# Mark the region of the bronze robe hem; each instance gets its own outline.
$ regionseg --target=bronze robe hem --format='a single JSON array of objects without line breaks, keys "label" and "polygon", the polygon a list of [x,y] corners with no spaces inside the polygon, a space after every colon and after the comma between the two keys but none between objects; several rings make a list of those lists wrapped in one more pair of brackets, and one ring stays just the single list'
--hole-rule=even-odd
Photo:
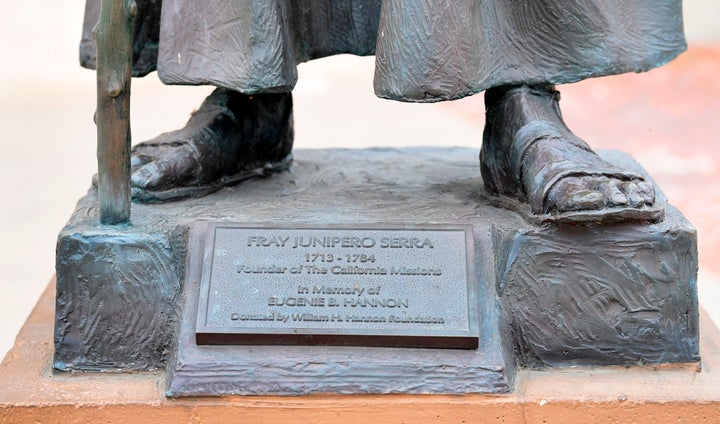
[{"label": "bronze robe hem", "polygon": [[[646,71],[672,60],[686,48],[683,32],[681,0],[454,0],[450,2],[430,0],[210,0],[199,2],[191,0],[139,0],[139,15],[136,22],[134,74],[140,76],[157,68],[161,80],[167,84],[214,85],[250,94],[291,91],[297,80],[297,65],[308,60],[337,54],[376,55],[375,92],[379,97],[412,102],[431,102],[461,98],[495,86],[524,83],[569,83],[592,77]],[[94,66],[94,43],[90,31],[96,19],[100,0],[88,0],[81,55],[83,66]]]}]

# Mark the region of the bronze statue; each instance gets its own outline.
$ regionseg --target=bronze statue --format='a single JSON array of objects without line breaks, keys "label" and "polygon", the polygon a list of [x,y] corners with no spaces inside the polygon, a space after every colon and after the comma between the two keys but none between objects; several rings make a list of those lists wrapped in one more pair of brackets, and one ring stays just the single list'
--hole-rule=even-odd
[{"label": "bronze statue", "polygon": [[[685,49],[680,0],[464,0],[442,1],[366,0],[245,0],[239,1],[137,0],[133,48],[133,74],[139,77],[157,69],[162,81],[169,84],[210,84],[217,87],[184,127],[134,147],[131,178],[135,199],[157,201],[204,194],[252,175],[285,169],[289,161],[293,138],[291,93],[297,78],[297,63],[340,53],[376,56],[375,91],[379,97],[410,102],[433,102],[451,100],[485,91],[487,120],[480,160],[485,189],[491,194],[513,197],[528,203],[533,214],[552,216],[560,220],[657,220],[663,212],[654,206],[654,187],[637,173],[610,165],[601,159],[565,126],[560,112],[555,84],[569,83],[592,77],[644,71],[668,62]],[[95,43],[91,32],[99,13],[99,0],[88,0],[81,54],[83,66],[95,66]]]},{"label": "bronze statue", "polygon": [[[653,188],[621,151],[599,157],[562,122],[556,85],[593,77],[648,70],[669,61],[685,49],[679,0],[88,0],[81,56],[84,66],[98,68],[98,187],[85,196],[58,239],[54,370],[144,370],[168,367],[168,396],[330,393],[502,393],[512,390],[516,367],[655,364],[699,361],[696,229]],[[134,205],[132,225],[105,226],[129,222],[131,194],[137,201],[156,202],[202,195],[246,179],[287,169],[293,141],[292,91],[300,62],[340,53],[376,56],[375,93],[382,98],[411,102],[438,102],[485,92],[486,124],[480,156],[481,184],[471,149],[445,147],[362,150],[350,155],[339,149],[299,151],[295,171],[210,196],[159,206]],[[131,74],[142,76],[155,70],[167,84],[209,84],[217,87],[183,128],[130,148],[129,105]],[[388,333],[391,312],[353,310],[353,303],[308,300],[282,311],[272,297],[303,295],[326,282],[329,287],[365,287],[416,303],[419,313],[405,311],[415,333]],[[445,246],[401,253],[383,250],[384,234],[398,231],[398,243],[389,247],[416,249],[409,241],[427,234],[446,238]],[[317,238],[309,250],[283,250],[284,242],[253,247],[253,237],[288,240],[290,235]],[[375,244],[338,246],[324,236],[336,238],[380,240],[371,262],[359,267]],[[355,328],[356,312],[379,327]],[[301,313],[341,315],[345,317],[306,320]],[[436,326],[450,315],[463,317],[459,325]],[[262,273],[259,279],[246,278],[243,263]],[[202,329],[210,310],[218,327]],[[256,315],[245,326],[241,321],[239,312]],[[276,328],[257,325],[271,316]],[[382,349],[400,344],[424,348]],[[232,335],[243,332],[251,336],[240,341]],[[493,205],[519,209],[519,215]],[[230,347],[204,343],[241,343]],[[562,225],[535,225],[548,220]],[[633,221],[623,225],[594,224]]]}]

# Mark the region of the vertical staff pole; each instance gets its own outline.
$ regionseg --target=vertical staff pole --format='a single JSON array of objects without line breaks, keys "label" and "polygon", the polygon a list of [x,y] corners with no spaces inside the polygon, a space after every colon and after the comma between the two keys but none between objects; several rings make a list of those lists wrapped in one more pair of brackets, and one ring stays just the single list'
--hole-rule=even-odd
[{"label": "vertical staff pole", "polygon": [[130,122],[130,86],[133,48],[132,47],[133,22],[136,11],[135,0],[102,0],[100,18],[96,27],[97,59],[97,107],[96,114],[97,132],[98,188],[100,212],[100,219],[103,224],[121,224],[129,221],[131,208],[130,175],[130,147],[131,143]]}]

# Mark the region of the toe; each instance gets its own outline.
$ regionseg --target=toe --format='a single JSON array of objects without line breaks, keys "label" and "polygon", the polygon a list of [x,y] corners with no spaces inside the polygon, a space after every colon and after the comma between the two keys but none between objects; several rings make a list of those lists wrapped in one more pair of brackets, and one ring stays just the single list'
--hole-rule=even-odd
[{"label": "toe", "polygon": [[149,156],[146,155],[133,153],[131,156],[130,165],[131,165],[131,169],[134,170],[145,164],[152,162],[153,158]]},{"label": "toe", "polygon": [[150,162],[134,170],[131,175],[131,182],[132,186],[142,189],[152,189],[156,187],[160,178],[161,172],[156,162]]},{"label": "toe", "polygon": [[619,183],[617,180],[604,177],[601,177],[596,180],[596,189],[598,192],[602,192],[606,200],[605,204],[610,207],[627,205],[629,202],[628,198],[620,188]]},{"label": "toe", "polygon": [[652,206],[655,202],[655,191],[653,185],[645,181],[639,180],[634,180],[632,181],[624,182],[621,188],[628,198],[630,205],[635,207]]},{"label": "toe", "polygon": [[167,153],[168,149],[154,144],[151,144],[147,143],[141,143],[133,147],[131,153],[131,158],[130,162],[133,172],[138,168],[155,160],[162,157]]},{"label": "toe", "polygon": [[655,193],[654,186],[650,183],[646,181],[639,181],[637,184],[638,190],[638,194],[641,200],[642,204],[650,205],[654,204],[655,200]]},{"label": "toe", "polygon": [[568,177],[558,182],[548,195],[548,208],[546,212],[554,211],[561,212],[583,210],[592,210],[602,208],[605,199],[602,194],[594,190],[590,189],[585,179],[572,177]]},{"label": "toe", "polygon": [[638,180],[634,180],[620,183],[620,187],[623,192],[627,196],[629,205],[636,207],[654,204],[655,196],[654,187],[646,181]]},{"label": "toe", "polygon": [[162,190],[183,185],[188,181],[193,179],[198,171],[197,161],[193,159],[193,156],[187,153],[175,152],[176,154],[164,157],[160,159],[141,165],[132,172],[131,177],[131,183],[134,187],[147,190]]},{"label": "toe", "polygon": [[640,206],[644,204],[642,197],[640,194],[638,186],[636,181],[629,181],[621,183],[620,188],[626,196],[628,200],[628,204],[632,206]]}]

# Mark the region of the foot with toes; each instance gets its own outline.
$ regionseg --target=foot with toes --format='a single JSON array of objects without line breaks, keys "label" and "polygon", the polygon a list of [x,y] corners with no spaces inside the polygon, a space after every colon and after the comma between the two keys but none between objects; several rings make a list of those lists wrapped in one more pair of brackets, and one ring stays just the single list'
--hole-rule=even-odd
[{"label": "foot with toes", "polygon": [[290,94],[267,94],[250,96],[228,90],[217,89],[207,98],[182,129],[164,134],[134,147],[131,157],[131,182],[134,200],[149,202],[157,202],[204,195],[247,178],[264,175],[287,168],[293,141],[292,102]]},{"label": "foot with toes", "polygon": [[486,187],[491,194],[513,197],[529,203],[532,214],[548,221],[654,221],[662,218],[662,209],[655,205],[654,187],[640,173],[617,167],[600,158],[587,144],[572,133],[564,123],[559,108],[559,94],[551,85],[530,87],[523,85],[489,90],[486,94],[487,119],[481,158],[481,168]]}]

